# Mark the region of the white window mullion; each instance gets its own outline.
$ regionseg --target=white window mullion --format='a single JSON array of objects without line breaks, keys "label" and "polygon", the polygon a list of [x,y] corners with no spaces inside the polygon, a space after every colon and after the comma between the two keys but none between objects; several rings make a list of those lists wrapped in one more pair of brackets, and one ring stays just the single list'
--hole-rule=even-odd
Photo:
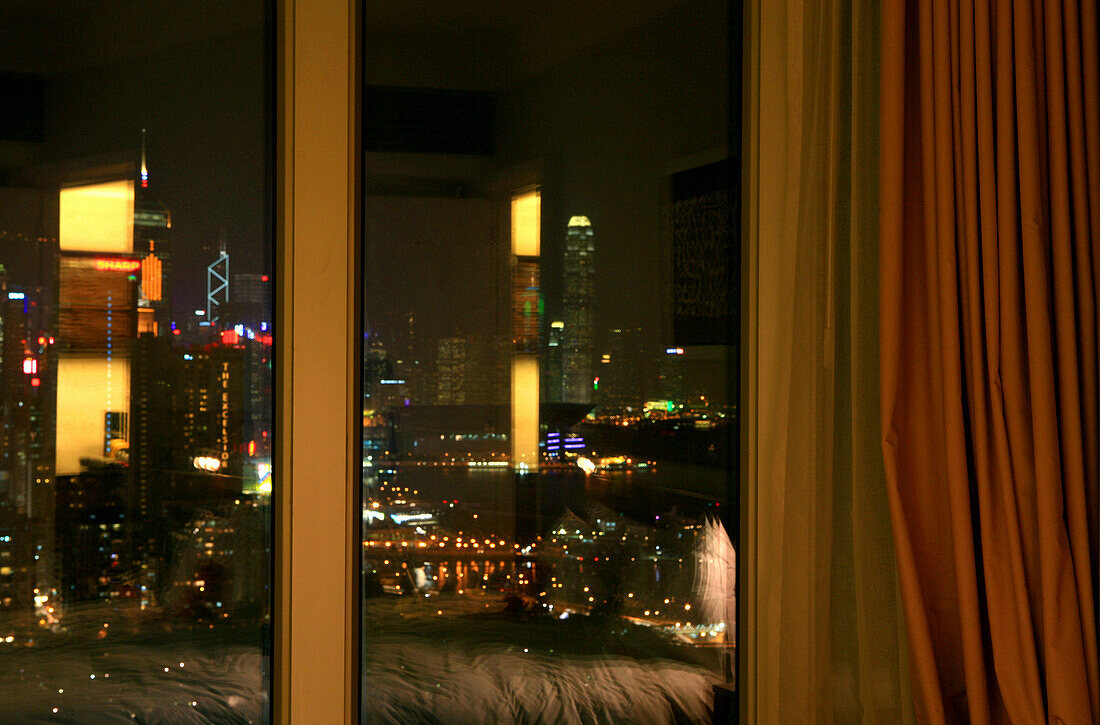
[{"label": "white window mullion", "polygon": [[354,0],[282,0],[279,5],[278,39],[277,286],[277,443],[280,480],[276,480],[276,543],[274,683],[274,716],[277,723],[352,723],[357,721],[358,682],[356,622],[357,611],[354,485],[358,478],[358,459],[354,454],[354,265],[354,165],[353,160]]}]

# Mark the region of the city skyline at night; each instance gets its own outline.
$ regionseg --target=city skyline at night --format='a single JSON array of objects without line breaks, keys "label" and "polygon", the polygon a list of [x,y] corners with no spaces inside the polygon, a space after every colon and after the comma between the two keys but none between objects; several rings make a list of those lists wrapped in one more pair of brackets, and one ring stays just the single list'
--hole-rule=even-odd
[{"label": "city skyline at night", "polygon": [[[693,712],[705,712],[711,686],[724,680],[731,648],[730,579],[710,571],[729,562],[733,549],[722,523],[733,501],[727,473],[737,409],[696,370],[694,348],[670,362],[672,315],[665,261],[669,175],[727,151],[719,106],[667,103],[683,83],[649,67],[621,84],[627,103],[602,95],[604,54],[636,53],[620,32],[635,28],[666,58],[699,51],[692,37],[712,28],[712,15],[655,1],[592,37],[597,57],[569,38],[569,67],[489,74],[469,65],[387,63],[363,77],[361,280],[347,332],[360,347],[351,430],[323,416],[277,441],[276,405],[290,392],[284,373],[333,378],[320,361],[341,351],[327,330],[349,310],[326,305],[327,288],[293,301],[308,317],[275,320],[276,292],[332,250],[329,237],[299,238],[292,274],[276,275],[277,176],[273,17],[255,0],[229,0],[227,24],[181,21],[177,40],[166,26],[186,11],[156,0],[116,25],[74,7],[68,23],[88,23],[95,40],[75,42],[70,62],[41,49],[25,60],[0,47],[0,71],[18,74],[42,93],[34,138],[0,146],[0,370],[4,451],[0,460],[0,685],[32,694],[11,712],[94,721],[96,716],[261,722],[270,717],[274,634],[284,625],[275,603],[278,529],[289,474],[299,494],[328,486],[326,439],[346,438],[358,473],[351,578],[340,582],[356,591],[365,685],[406,711],[412,701],[386,679],[411,657],[435,663],[441,646],[483,647],[491,664],[514,654],[548,683],[614,658],[628,663],[585,694],[604,708],[613,689],[634,681],[672,702],[690,692]],[[441,690],[487,702],[491,689],[457,683],[452,660],[439,663]],[[689,64],[682,75],[719,98],[725,70]],[[293,457],[309,474],[288,472],[285,453],[313,434],[320,439]],[[658,43],[667,20],[682,15],[690,33]],[[388,706],[364,698],[364,718],[384,716]],[[45,17],[29,6],[23,26],[37,29]],[[641,132],[630,117],[650,114],[657,123]],[[309,595],[319,602],[330,596],[329,580]],[[158,25],[144,41],[135,31],[143,21]]]}]

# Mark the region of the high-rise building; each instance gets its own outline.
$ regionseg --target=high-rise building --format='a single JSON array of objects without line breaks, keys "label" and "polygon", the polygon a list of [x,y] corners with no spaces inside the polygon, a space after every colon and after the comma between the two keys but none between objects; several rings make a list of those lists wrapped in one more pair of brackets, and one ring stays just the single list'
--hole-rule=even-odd
[{"label": "high-rise building", "polygon": [[232,293],[230,307],[231,321],[233,325],[239,324],[257,333],[268,332],[270,325],[270,291],[271,285],[269,276],[254,273],[233,274],[232,281]]},{"label": "high-rise building", "polygon": [[394,378],[406,381],[403,385],[405,395],[411,405],[428,405],[435,404],[438,396],[438,382],[434,369],[434,359],[438,352],[437,347],[433,349],[430,339],[422,333],[421,324],[415,311],[407,311],[400,314],[394,330],[387,340],[386,346],[389,358],[393,365],[392,374]]},{"label": "high-rise building", "polygon": [[157,577],[160,572],[158,541],[161,535],[160,499],[167,487],[167,473],[184,463],[173,459],[177,447],[173,427],[174,420],[172,375],[175,361],[169,338],[146,333],[139,336],[135,344],[133,360],[129,462],[129,475],[125,498],[126,510],[125,529],[130,546],[129,557],[135,565],[137,583],[145,604],[159,583]]},{"label": "high-rise building", "polygon": [[136,593],[130,550],[126,540],[126,508],[124,498],[126,471],[123,465],[114,461],[84,459],[87,464],[80,473],[60,476],[56,506],[57,554],[60,565],[60,582],[63,599],[69,604],[88,601],[129,598]]},{"label": "high-rise building", "polygon": [[436,362],[437,384],[437,394],[436,403],[442,405],[463,404],[467,402],[466,380],[467,376],[467,342],[464,337],[457,335],[440,339],[438,345],[438,352]]},{"label": "high-rise building", "polygon": [[43,544],[52,540],[49,514],[52,510],[52,436],[42,434],[50,428],[48,387],[41,384],[50,371],[49,340],[41,323],[42,311],[38,304],[41,290],[9,284],[7,270],[0,264],[0,628],[7,630],[30,624],[34,606],[34,590],[37,585],[50,580],[52,556],[36,556]]},{"label": "high-rise building", "polygon": [[26,288],[8,283],[6,271],[0,264],[0,496],[7,496],[16,512],[30,517],[36,514],[36,497],[44,495],[53,475],[53,439],[48,433],[52,428],[51,389],[49,383],[53,368],[52,351],[55,341],[47,331],[46,317],[48,313],[40,288]]},{"label": "high-rise building", "polygon": [[34,605],[35,571],[34,551],[37,538],[31,519],[16,511],[8,495],[0,494],[0,628],[10,631],[13,627],[30,625]]},{"label": "high-rise building", "polygon": [[172,314],[170,281],[171,277],[171,250],[169,234],[172,224],[170,210],[155,195],[150,185],[150,177],[146,161],[145,129],[142,129],[142,142],[140,172],[134,196],[134,230],[133,234],[134,254],[142,260],[139,297],[140,312],[151,311],[152,319],[149,324],[143,324],[144,329],[160,336],[169,335]]},{"label": "high-rise building", "polygon": [[620,407],[641,406],[646,394],[644,383],[646,378],[645,372],[647,360],[642,329],[637,326],[613,327],[609,332],[605,350],[600,356],[595,375],[599,380],[597,398],[601,403]]},{"label": "high-rise building", "polygon": [[224,237],[221,242],[221,247],[217,258],[207,266],[207,288],[205,317],[207,324],[217,331],[225,329],[226,325],[232,326],[231,320],[223,319],[230,300],[229,273],[229,256],[225,247]]},{"label": "high-rise building", "polygon": [[590,220],[585,216],[572,216],[567,226],[563,271],[564,280],[562,341],[561,345],[563,402],[587,403],[593,400],[594,317],[593,310],[595,286],[594,234]]},{"label": "high-rise building", "polygon": [[362,381],[364,410],[380,410],[386,407],[385,393],[383,381],[391,381],[395,379],[393,364],[389,359],[387,350],[381,339],[377,336],[372,336],[365,343],[364,350],[363,377]]},{"label": "high-rise building", "polygon": [[236,339],[233,343],[191,348],[179,356],[177,403],[178,430],[177,445],[187,459],[201,458],[214,459],[217,463],[211,467],[220,475],[241,478],[243,455],[246,444],[242,437],[245,430],[247,378],[247,353],[245,342]]},{"label": "high-rise building", "polygon": [[273,337],[269,329],[241,340],[246,352],[246,371],[248,396],[246,401],[244,443],[251,465],[263,459],[270,460],[272,453],[273,410],[267,401],[271,400],[273,388]]},{"label": "high-rise building", "polygon": [[684,377],[684,349],[671,347],[658,354],[657,369],[657,393],[663,399],[672,401],[680,406],[685,402]]},{"label": "high-rise building", "polygon": [[393,362],[389,359],[386,347],[378,336],[371,336],[366,340],[363,367],[363,459],[381,457],[387,451],[391,450],[390,439],[391,428],[389,424],[392,408],[404,405],[408,397],[406,380],[395,376]]},{"label": "high-rise building", "polygon": [[563,373],[562,346],[564,334],[564,321],[560,320],[551,321],[548,335],[547,350],[546,354],[545,393],[547,402],[558,403],[563,402]]},{"label": "high-rise building", "polygon": [[142,604],[161,602],[172,584],[169,569],[179,561],[179,533],[194,510],[219,511],[257,481],[257,465],[270,462],[270,418],[253,399],[270,394],[270,339],[239,337],[233,329],[221,332],[222,342],[207,345],[173,346],[171,339],[145,334],[138,336],[133,357],[132,402],[128,479],[124,497],[126,517],[123,523],[133,567],[132,580],[139,590]]}]

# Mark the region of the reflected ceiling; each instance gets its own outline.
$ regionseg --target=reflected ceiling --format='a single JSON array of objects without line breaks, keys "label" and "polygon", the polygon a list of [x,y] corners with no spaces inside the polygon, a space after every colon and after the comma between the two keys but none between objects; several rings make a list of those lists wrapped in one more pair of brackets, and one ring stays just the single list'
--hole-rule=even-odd
[{"label": "reflected ceiling", "polygon": [[[0,70],[43,75],[61,74],[82,66],[102,64],[155,51],[191,44],[198,40],[220,36],[259,25],[262,21],[262,3],[258,0],[91,0],[4,0],[0,6]],[[210,23],[212,17],[218,18],[218,23]]]}]

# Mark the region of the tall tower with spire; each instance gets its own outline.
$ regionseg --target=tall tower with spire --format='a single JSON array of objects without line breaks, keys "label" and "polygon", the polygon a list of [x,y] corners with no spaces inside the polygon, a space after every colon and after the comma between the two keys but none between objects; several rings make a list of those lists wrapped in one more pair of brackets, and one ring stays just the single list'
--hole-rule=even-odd
[{"label": "tall tower with spire", "polygon": [[135,191],[134,226],[134,252],[142,257],[142,273],[139,300],[139,309],[149,310],[154,323],[143,330],[162,336],[168,335],[172,315],[170,292],[171,249],[170,245],[171,213],[167,206],[157,198],[150,186],[150,176],[147,163],[146,129],[141,128],[141,158],[138,182]]}]

